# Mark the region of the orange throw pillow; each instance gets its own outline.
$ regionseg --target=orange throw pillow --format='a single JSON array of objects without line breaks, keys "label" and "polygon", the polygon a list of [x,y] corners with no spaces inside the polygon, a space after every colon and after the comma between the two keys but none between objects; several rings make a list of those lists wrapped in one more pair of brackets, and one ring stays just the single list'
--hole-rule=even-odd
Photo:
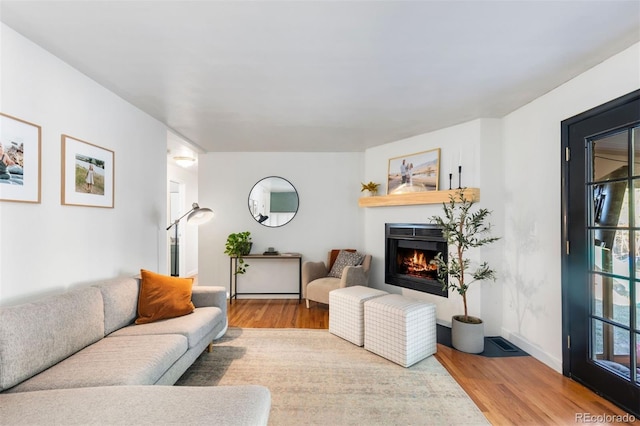
[{"label": "orange throw pillow", "polygon": [[192,294],[193,278],[184,278],[172,277],[155,273],[147,270],[141,270],[141,283],[138,302],[138,317],[134,323],[139,324],[150,323],[156,321],[185,315],[193,312],[195,307],[191,301]]}]

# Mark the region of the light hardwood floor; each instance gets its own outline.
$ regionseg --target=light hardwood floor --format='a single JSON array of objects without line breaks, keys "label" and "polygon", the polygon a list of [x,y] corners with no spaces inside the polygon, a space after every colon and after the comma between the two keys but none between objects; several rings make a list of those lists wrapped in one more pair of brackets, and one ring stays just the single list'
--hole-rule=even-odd
[{"label": "light hardwood floor", "polygon": [[[460,352],[438,343],[436,357],[474,401],[490,422],[494,425],[572,425],[585,423],[576,418],[583,412],[593,416],[624,416],[625,412],[576,382],[563,376],[532,357],[489,358]],[[228,306],[229,322],[230,327],[259,328],[297,328],[328,329],[329,306],[313,303],[308,310],[303,302],[299,304],[297,300],[259,299],[242,299],[234,302]],[[640,423],[620,423],[611,417],[611,421],[590,424],[636,424]]]}]

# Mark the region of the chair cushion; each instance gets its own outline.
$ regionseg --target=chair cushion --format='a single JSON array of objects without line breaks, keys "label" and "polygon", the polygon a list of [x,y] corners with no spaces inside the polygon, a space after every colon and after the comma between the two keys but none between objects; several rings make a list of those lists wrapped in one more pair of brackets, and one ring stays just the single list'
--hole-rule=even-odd
[{"label": "chair cushion", "polygon": [[316,279],[307,285],[306,294],[307,299],[321,303],[328,304],[329,302],[329,292],[336,289],[340,288],[340,279],[332,277],[326,277],[324,278]]},{"label": "chair cushion", "polygon": [[341,250],[338,255],[328,275],[329,277],[340,278],[342,277],[342,273],[345,267],[350,266],[355,266],[360,264],[363,260],[364,256],[356,252],[350,252],[345,250]]}]

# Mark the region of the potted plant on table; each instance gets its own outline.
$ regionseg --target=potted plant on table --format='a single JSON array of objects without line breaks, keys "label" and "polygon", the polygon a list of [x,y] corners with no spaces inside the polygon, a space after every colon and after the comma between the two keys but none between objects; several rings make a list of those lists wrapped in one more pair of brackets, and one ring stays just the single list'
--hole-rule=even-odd
[{"label": "potted plant on table", "polygon": [[232,257],[237,257],[237,260],[235,274],[244,274],[249,265],[242,258],[250,253],[252,245],[250,233],[248,230],[244,232],[230,234],[227,239],[224,253]]},{"label": "potted plant on table", "polygon": [[449,253],[447,262],[439,252],[435,259],[438,269],[438,279],[443,285],[443,289],[451,288],[456,291],[463,297],[464,315],[456,315],[452,317],[452,346],[461,351],[471,353],[479,353],[484,351],[484,331],[482,319],[468,315],[467,300],[467,291],[472,283],[488,279],[495,280],[496,272],[490,268],[487,262],[483,262],[472,271],[470,259],[465,257],[468,249],[484,246],[500,239],[490,236],[491,226],[487,219],[491,213],[488,209],[481,209],[471,212],[474,202],[466,198],[463,188],[451,195],[449,203],[443,203],[444,217],[432,216],[431,221],[442,227],[443,235],[450,247],[455,247],[454,251]]}]

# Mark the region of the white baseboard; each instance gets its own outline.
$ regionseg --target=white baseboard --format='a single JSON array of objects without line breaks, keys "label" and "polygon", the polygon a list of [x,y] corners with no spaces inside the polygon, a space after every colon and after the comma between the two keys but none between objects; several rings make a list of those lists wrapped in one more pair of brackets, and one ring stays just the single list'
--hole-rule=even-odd
[{"label": "white baseboard", "polygon": [[533,344],[523,337],[506,329],[502,328],[502,337],[514,344],[535,358],[561,374],[562,374],[562,360],[547,353],[538,346]]}]

